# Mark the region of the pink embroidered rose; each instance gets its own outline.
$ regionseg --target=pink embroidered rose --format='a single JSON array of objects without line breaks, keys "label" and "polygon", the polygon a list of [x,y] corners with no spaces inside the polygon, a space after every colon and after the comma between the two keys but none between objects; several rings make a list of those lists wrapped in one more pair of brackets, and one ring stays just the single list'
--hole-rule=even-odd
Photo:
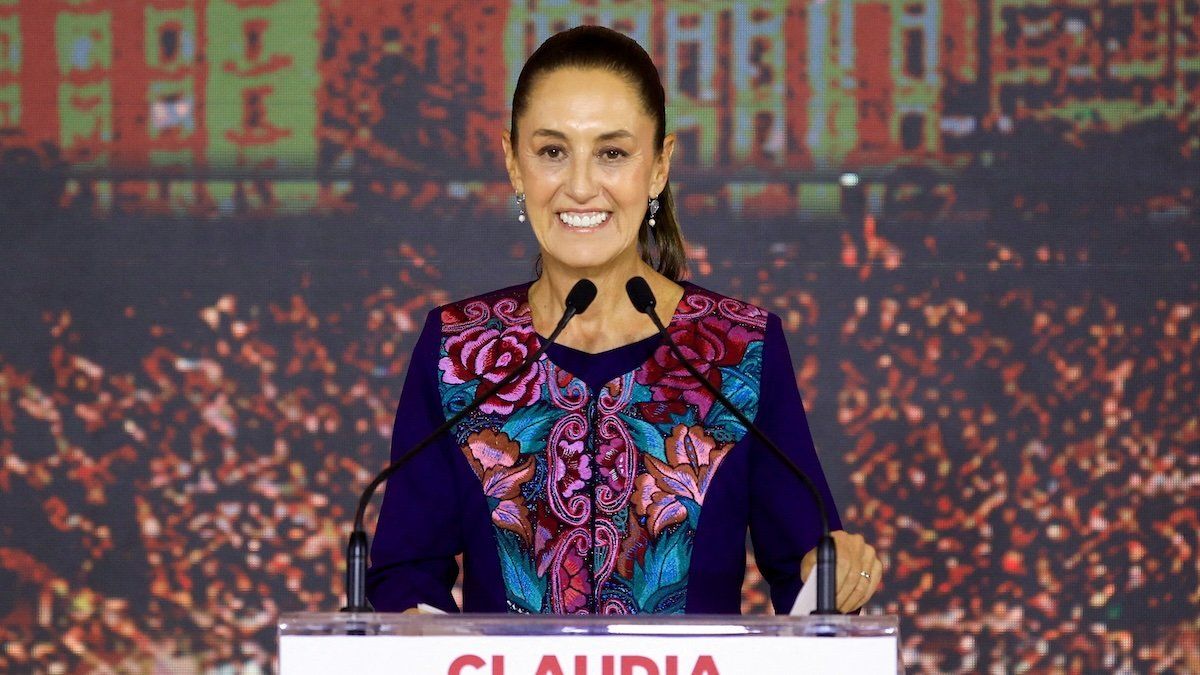
[{"label": "pink embroidered rose", "polygon": [[[721,318],[708,318],[703,320],[682,322],[669,328],[671,336],[678,344],[682,355],[713,385],[720,389],[722,381],[720,367],[737,365],[742,361],[747,347],[757,336],[743,327]],[[691,375],[669,347],[665,345],[660,347],[638,376],[639,383],[652,386],[654,401],[674,401],[679,399],[697,406],[702,419],[706,417],[715,398]]]},{"label": "pink embroidered rose", "polygon": [[[538,338],[531,325],[508,327],[502,333],[494,328],[472,327],[445,340],[444,355],[438,362],[443,381],[449,384],[461,384],[481,377],[480,391],[502,379],[525,361],[539,347]],[[545,375],[540,363],[534,363],[521,375],[480,407],[486,413],[507,414],[538,400]]]},{"label": "pink embroidered rose", "polygon": [[536,468],[532,456],[521,457],[519,444],[509,438],[507,434],[488,429],[469,435],[464,450],[470,463],[481,481],[485,495],[500,501],[492,512],[492,519],[495,525],[518,534],[527,545],[532,541],[533,533],[528,511],[521,493],[521,487],[533,478]]}]

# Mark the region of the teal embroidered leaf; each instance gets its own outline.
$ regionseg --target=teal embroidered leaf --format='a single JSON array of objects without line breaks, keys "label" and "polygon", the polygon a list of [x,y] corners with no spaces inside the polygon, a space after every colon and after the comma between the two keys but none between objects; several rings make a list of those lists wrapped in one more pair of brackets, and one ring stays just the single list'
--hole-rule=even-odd
[{"label": "teal embroidered leaf", "polygon": [[688,405],[682,414],[673,414],[670,416],[672,421],[668,424],[658,425],[665,435],[668,437],[675,427],[682,425],[689,428],[698,424],[698,411],[696,405]]},{"label": "teal embroidered leaf", "polygon": [[651,387],[636,382],[632,376],[628,378],[628,386],[632,387],[631,399],[631,405],[635,405],[638,403],[648,402],[652,400],[653,391]]},{"label": "teal embroidered leaf", "polygon": [[625,424],[628,429],[634,445],[642,452],[650,455],[661,461],[666,461],[664,436],[655,425],[640,419],[624,414],[617,415]]},{"label": "teal embroidered leaf", "polygon": [[[747,348],[743,361],[736,367],[724,367],[720,369],[722,376],[722,393],[751,420],[757,414],[759,397],[762,342],[752,342]],[[740,421],[723,404],[716,402],[711,408],[704,424],[719,442],[725,443],[739,440],[747,431]]]},{"label": "teal embroidered leaf", "polygon": [[459,385],[440,384],[440,391],[445,413],[447,417],[454,415],[473,401],[479,384],[476,379]]},{"label": "teal embroidered leaf", "polygon": [[687,573],[691,555],[691,529],[686,527],[680,527],[660,538],[647,549],[643,562],[635,567],[633,577],[633,588],[636,599],[640,608],[649,610],[666,594],[677,591],[686,583]]},{"label": "teal embroidered leaf", "polygon": [[550,430],[561,414],[552,406],[542,403],[538,403],[515,411],[505,422],[501,429],[511,439],[520,443],[521,454],[540,452],[545,450],[546,440]]},{"label": "teal embroidered leaf", "polygon": [[683,497],[677,497],[680,503],[684,506],[687,513],[689,527],[695,530],[698,526],[701,509],[701,505],[691,499]]},{"label": "teal embroidered leaf", "polygon": [[648,603],[641,607],[643,611],[656,614],[679,614],[684,612],[687,595],[687,575],[677,582],[661,588],[649,598]]},{"label": "teal embroidered leaf", "polygon": [[520,607],[532,613],[541,613],[546,592],[547,579],[538,575],[531,559],[521,548],[518,537],[513,533],[504,530],[496,529],[496,535],[501,568],[508,598]]}]

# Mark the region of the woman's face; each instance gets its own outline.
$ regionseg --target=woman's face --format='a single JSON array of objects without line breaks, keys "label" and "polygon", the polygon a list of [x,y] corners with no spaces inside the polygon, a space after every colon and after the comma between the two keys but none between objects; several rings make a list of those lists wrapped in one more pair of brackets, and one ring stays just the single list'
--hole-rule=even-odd
[{"label": "woman's face", "polygon": [[666,184],[674,137],[666,137],[661,154],[654,145],[655,121],[645,110],[635,88],[621,77],[605,70],[560,69],[542,76],[531,89],[528,107],[518,120],[516,146],[506,132],[504,139],[506,163],[514,189],[525,194],[528,220],[537,239],[546,265],[559,264],[581,272],[638,260],[637,238],[650,196],[658,196]]}]

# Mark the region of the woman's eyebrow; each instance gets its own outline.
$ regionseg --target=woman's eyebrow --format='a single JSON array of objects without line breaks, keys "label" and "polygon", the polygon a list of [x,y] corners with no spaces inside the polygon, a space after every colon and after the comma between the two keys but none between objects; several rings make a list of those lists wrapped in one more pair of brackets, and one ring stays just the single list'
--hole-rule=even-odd
[{"label": "woman's eyebrow", "polygon": [[[597,136],[597,140],[602,141],[606,141],[618,139],[633,138],[633,134],[625,129],[606,132]],[[551,129],[538,129],[533,132],[531,136],[546,136],[563,140],[567,139],[566,135],[559,131]]]},{"label": "woman's eyebrow", "polygon": [[605,141],[618,139],[633,138],[633,134],[626,130],[618,130],[616,131],[607,132],[598,136],[598,140]]},{"label": "woman's eyebrow", "polygon": [[537,129],[530,136],[548,136],[559,139],[566,140],[566,136],[561,132],[549,129]]}]

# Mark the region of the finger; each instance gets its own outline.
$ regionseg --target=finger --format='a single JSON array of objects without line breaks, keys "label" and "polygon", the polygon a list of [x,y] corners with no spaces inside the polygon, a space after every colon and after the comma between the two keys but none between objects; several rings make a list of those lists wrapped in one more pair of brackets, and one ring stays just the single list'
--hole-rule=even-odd
[{"label": "finger", "polygon": [[837,561],[837,584],[839,589],[853,580],[849,577],[856,571],[861,548],[865,540],[861,536],[855,535],[840,530],[831,533],[835,543],[835,549]]},{"label": "finger", "polygon": [[851,611],[860,606],[865,599],[870,579],[868,579],[862,574],[863,570],[861,568],[854,573],[855,580],[848,590],[844,597],[839,597],[838,607],[839,611],[846,612]]},{"label": "finger", "polygon": [[835,598],[837,606],[841,606],[852,591],[857,582],[854,576],[855,562],[844,556],[839,555],[837,562],[836,587],[836,594]]},{"label": "finger", "polygon": [[861,536],[855,535],[840,530],[831,533],[836,545],[837,561],[837,588],[835,600],[840,608],[855,590],[859,582],[857,578],[861,563],[859,559],[862,545],[865,541]]},{"label": "finger", "polygon": [[845,596],[839,598],[839,608],[843,611],[849,611],[858,607],[866,600],[872,578],[871,571],[877,558],[874,548],[863,540],[860,548],[858,557],[850,560],[853,585],[848,580]]},{"label": "finger", "polygon": [[867,592],[862,604],[864,604],[871,599],[879,588],[883,575],[883,568],[882,561],[876,558],[873,564],[871,572],[871,578]]},{"label": "finger", "polygon": [[856,559],[847,561],[847,572],[838,588],[837,597],[837,605],[843,612],[845,606],[850,603],[852,598],[860,594],[860,589],[865,591],[866,582],[870,581],[861,575],[864,566],[862,561]]},{"label": "finger", "polygon": [[874,594],[880,583],[882,576],[882,562],[876,557],[872,556],[870,562],[863,567],[868,570],[869,578],[859,574],[865,583],[860,583],[848,599],[845,607],[839,606],[840,611],[847,612],[857,610],[866,604]]}]

